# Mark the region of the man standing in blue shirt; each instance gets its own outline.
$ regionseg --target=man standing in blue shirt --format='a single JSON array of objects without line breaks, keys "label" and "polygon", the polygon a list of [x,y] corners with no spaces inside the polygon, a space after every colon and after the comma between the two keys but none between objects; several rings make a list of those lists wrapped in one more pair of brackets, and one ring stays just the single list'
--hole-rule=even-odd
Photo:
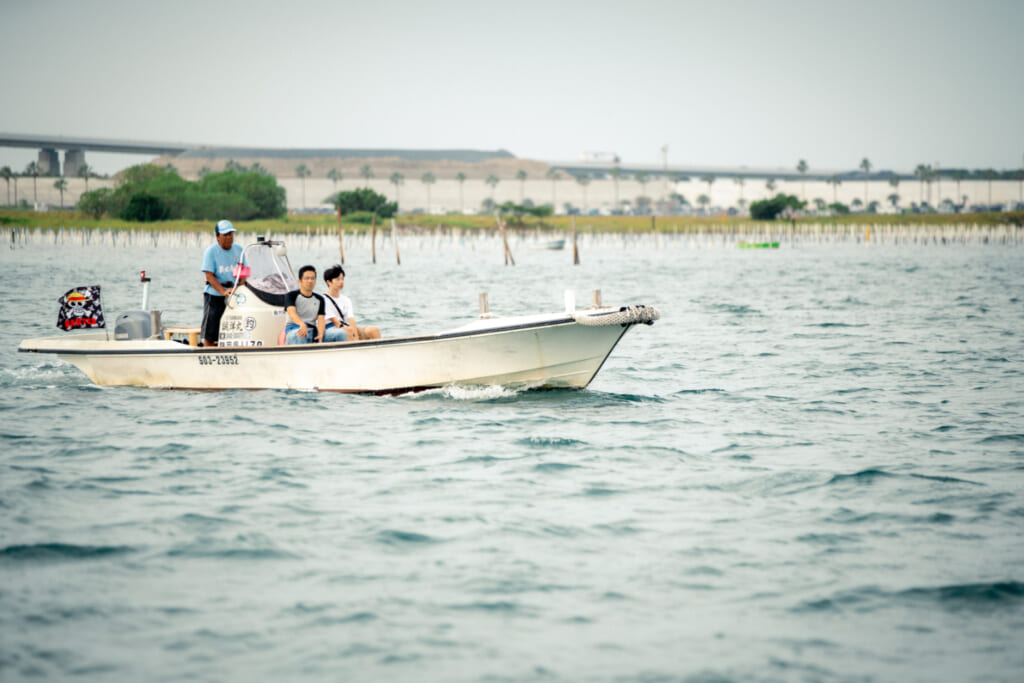
[{"label": "man standing in blue shirt", "polygon": [[226,307],[226,301],[234,282],[233,268],[242,261],[242,247],[233,244],[235,229],[229,220],[220,220],[215,227],[215,235],[218,243],[205,250],[202,269],[205,275],[206,283],[204,290],[204,309],[201,333],[204,346],[216,346],[219,339],[219,331],[221,319]]}]

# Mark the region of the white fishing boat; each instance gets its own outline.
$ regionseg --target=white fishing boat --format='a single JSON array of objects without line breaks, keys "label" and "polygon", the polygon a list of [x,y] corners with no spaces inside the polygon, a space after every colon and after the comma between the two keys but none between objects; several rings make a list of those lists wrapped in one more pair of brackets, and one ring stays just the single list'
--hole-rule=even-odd
[{"label": "white fishing boat", "polygon": [[455,385],[497,385],[528,388],[586,388],[621,338],[635,323],[651,324],[661,316],[650,306],[567,308],[559,313],[493,318],[482,304],[481,317],[468,324],[436,334],[362,341],[300,345],[283,345],[285,294],[299,287],[282,243],[262,240],[244,249],[248,277],[234,289],[221,323],[219,347],[196,346],[198,329],[162,325],[158,311],[132,311],[119,315],[113,336],[108,332],[69,333],[64,336],[23,340],[20,352],[53,354],[83,371],[95,384],[193,390],[282,389],[369,393],[401,393]]}]

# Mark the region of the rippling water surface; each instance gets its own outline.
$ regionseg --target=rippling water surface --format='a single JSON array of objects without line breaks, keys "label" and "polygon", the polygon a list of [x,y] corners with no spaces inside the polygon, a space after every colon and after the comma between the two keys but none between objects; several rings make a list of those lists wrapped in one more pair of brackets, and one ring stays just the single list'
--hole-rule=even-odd
[{"label": "rippling water surface", "polygon": [[[16,353],[20,338],[56,334],[56,299],[73,285],[102,284],[107,320],[139,303],[138,269],[155,277],[151,299],[168,323],[198,323],[200,248],[29,246],[3,251],[6,292],[0,304],[0,680],[47,677],[89,680],[610,680],[1019,680],[1024,670],[1024,380],[1024,274],[1019,247],[812,245],[761,252],[649,239],[593,245],[574,269],[567,253],[518,249],[516,267],[504,268],[497,243],[438,245],[425,238],[403,244],[402,265],[370,264],[366,250],[350,249],[347,286],[360,318],[392,335],[437,331],[472,319],[478,291],[489,291],[492,311],[509,314],[558,309],[565,287],[584,300],[598,286],[606,303],[653,303],[664,319],[629,333],[586,391],[519,393],[500,387],[449,389],[395,398],[272,391],[200,393],[97,387],[53,357]],[[292,264],[330,265],[338,251],[314,240],[291,247]]]}]

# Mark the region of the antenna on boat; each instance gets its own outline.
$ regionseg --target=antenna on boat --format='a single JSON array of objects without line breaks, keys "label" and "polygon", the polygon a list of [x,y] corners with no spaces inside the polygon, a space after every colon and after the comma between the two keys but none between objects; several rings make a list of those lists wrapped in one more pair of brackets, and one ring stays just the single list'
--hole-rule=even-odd
[{"label": "antenna on boat", "polygon": [[[149,313],[150,335],[149,339],[161,339],[163,331],[162,320],[162,312],[159,310],[149,310],[149,285],[152,279],[147,276],[145,270],[140,270],[140,280],[143,284],[142,303],[142,311]],[[115,328],[115,339],[117,332]]]},{"label": "antenna on boat", "polygon": [[147,277],[145,269],[140,272],[140,280],[143,284],[142,303],[142,310],[149,310],[149,285],[151,278]]}]

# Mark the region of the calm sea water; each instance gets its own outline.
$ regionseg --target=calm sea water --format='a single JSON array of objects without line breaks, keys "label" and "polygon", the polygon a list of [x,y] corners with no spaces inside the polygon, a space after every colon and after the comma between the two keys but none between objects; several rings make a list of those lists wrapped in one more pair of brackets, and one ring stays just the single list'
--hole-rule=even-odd
[{"label": "calm sea water", "polygon": [[[152,303],[172,323],[198,322],[200,247],[18,246],[0,254],[6,288],[0,314],[0,679],[248,681],[392,680],[501,681],[1020,680],[1024,674],[1024,271],[1020,247],[812,245],[761,252],[650,238],[587,244],[575,269],[568,253],[516,248],[517,267],[503,267],[497,244],[407,240],[401,264],[370,265],[366,248],[349,248],[347,286],[359,318],[391,335],[437,331],[472,319],[480,290],[499,314],[558,309],[566,287],[584,301],[599,286],[607,303],[652,303],[664,313],[660,323],[631,330],[586,391],[520,393],[497,387],[375,397],[273,391],[202,393],[95,387],[78,371],[49,357],[16,353],[23,337],[56,334],[56,299],[73,285],[102,284],[106,317],[139,305],[138,269],[153,275]],[[338,259],[332,245],[309,239],[291,247],[292,263],[326,266]]]}]

